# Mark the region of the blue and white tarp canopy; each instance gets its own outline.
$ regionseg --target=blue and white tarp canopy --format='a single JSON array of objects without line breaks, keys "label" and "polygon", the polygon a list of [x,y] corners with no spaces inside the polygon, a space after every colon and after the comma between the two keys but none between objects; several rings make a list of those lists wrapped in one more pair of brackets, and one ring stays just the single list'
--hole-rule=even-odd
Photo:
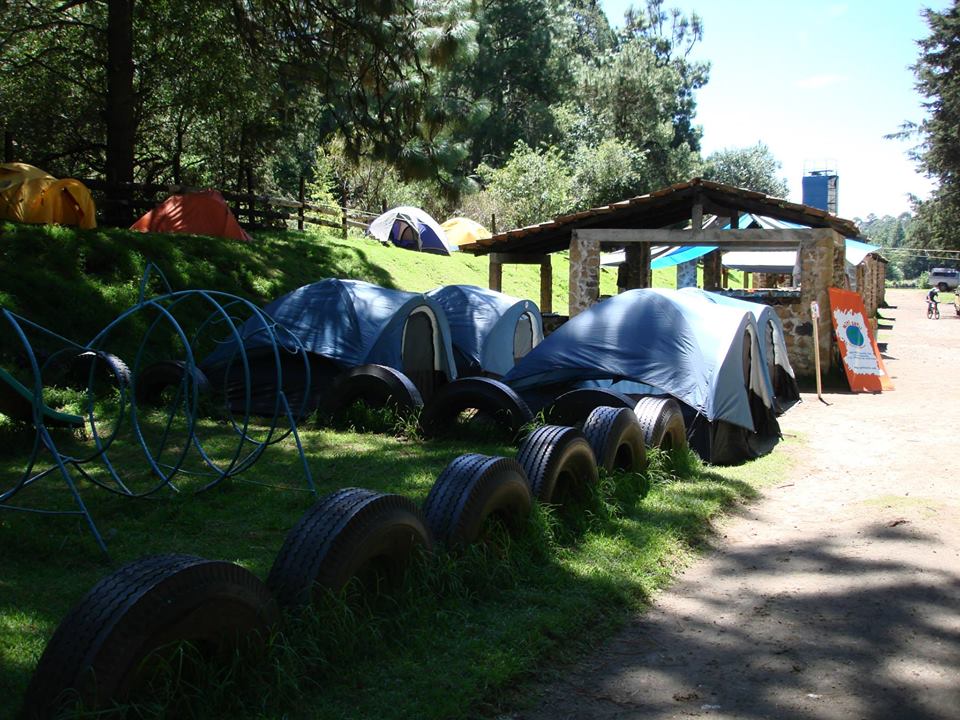
[{"label": "blue and white tarp canopy", "polygon": [[512,369],[517,359],[523,356],[543,340],[543,330],[540,310],[532,301],[519,299],[499,292],[469,285],[450,285],[437,288],[426,294],[442,307],[448,319],[460,374],[476,374],[482,372],[504,375]]},{"label": "blue and white tarp canopy", "polygon": [[403,248],[446,255],[458,250],[457,246],[449,241],[443,228],[426,212],[418,208],[410,206],[401,206],[389,210],[377,217],[366,229],[369,234],[384,243],[390,243]]},{"label": "blue and white tarp canopy", "polygon": [[[273,301],[264,308],[264,312],[277,323],[296,336],[306,351],[325,357],[347,368],[369,363],[378,363],[403,371],[403,346],[407,321],[415,313],[427,314],[434,331],[436,369],[445,373],[450,380],[457,376],[450,337],[450,331],[444,312],[436,302],[423,294],[388,289],[366,282],[354,280],[326,279],[299,288]],[[268,342],[260,328],[247,322],[239,331],[247,351],[266,346]],[[236,344],[229,340],[202,363],[207,366],[231,359]],[[285,333],[279,333],[278,338],[282,342]]]},{"label": "blue and white tarp canopy", "polygon": [[762,400],[763,405],[772,412],[773,401],[759,361],[746,364],[744,358],[761,358],[757,328],[752,314],[729,307],[707,303],[672,290],[642,289],[627,291],[595,305],[566,322],[526,356],[503,378],[516,389],[523,390],[558,384],[578,384],[585,380],[612,381],[617,389],[632,392],[619,381],[642,383],[646,392],[669,394],[711,421],[722,420],[754,432],[755,426],[747,389]]}]

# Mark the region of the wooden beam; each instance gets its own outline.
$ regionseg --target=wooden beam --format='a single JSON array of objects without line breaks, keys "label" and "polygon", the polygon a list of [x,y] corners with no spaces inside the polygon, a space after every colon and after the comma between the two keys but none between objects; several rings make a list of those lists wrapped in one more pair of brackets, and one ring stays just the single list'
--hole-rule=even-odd
[{"label": "wooden beam", "polygon": [[703,226],[703,206],[702,201],[698,200],[692,207],[691,216],[691,225],[694,232],[702,230]]},{"label": "wooden beam", "polygon": [[551,257],[547,254],[541,264],[540,269],[540,307],[541,313],[552,313],[552,286],[553,282]]},{"label": "wooden beam", "polygon": [[502,264],[532,264],[541,265],[550,258],[548,254],[514,253],[507,253],[496,252],[488,254],[492,262],[496,262]]},{"label": "wooden beam", "polygon": [[659,229],[581,229],[577,231],[580,238],[586,241],[593,241],[608,245],[626,245],[632,243],[648,243],[656,245],[748,245],[766,246],[770,244],[791,245],[795,247],[805,240],[811,240],[833,231],[826,228],[725,230],[710,228],[702,230],[697,234],[689,230]]},{"label": "wooden beam", "polygon": [[502,264],[494,260],[491,254],[489,265],[488,284],[490,290],[501,291],[502,285]]}]

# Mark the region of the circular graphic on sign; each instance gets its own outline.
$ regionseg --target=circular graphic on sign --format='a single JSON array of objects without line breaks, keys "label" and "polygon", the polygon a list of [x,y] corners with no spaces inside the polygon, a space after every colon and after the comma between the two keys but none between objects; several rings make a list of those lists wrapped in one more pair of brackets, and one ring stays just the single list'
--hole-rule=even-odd
[{"label": "circular graphic on sign", "polygon": [[865,342],[865,338],[863,333],[857,325],[849,325],[846,329],[846,336],[849,343],[856,346],[863,346]]}]

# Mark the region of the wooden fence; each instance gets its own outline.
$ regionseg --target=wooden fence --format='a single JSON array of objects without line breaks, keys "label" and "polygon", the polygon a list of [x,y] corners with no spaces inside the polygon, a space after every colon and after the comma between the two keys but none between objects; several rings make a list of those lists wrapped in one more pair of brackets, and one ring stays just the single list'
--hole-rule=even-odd
[{"label": "wooden fence", "polygon": [[[341,205],[319,205],[306,202],[304,195],[304,184],[301,180],[298,199],[259,194],[252,191],[245,193],[219,191],[230,206],[240,225],[251,230],[276,228],[287,229],[295,223],[298,230],[304,230],[307,225],[316,225],[340,229],[344,237],[350,227],[365,229],[378,214],[355,208],[350,208],[344,199]],[[139,183],[117,184],[95,179],[83,179],[84,184],[90,189],[107,224],[124,224],[157,205],[170,195],[200,191],[200,188],[171,184],[147,184]]]}]

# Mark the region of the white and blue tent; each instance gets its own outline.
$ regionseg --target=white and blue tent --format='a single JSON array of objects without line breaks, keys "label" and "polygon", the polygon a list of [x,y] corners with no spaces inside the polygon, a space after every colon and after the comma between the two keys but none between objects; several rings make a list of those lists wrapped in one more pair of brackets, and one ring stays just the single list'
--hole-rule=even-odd
[{"label": "white and blue tent", "polygon": [[401,248],[437,254],[448,255],[458,250],[457,246],[448,240],[446,233],[438,222],[422,209],[410,206],[399,206],[386,211],[371,222],[367,229],[367,233],[385,243],[391,243]]},{"label": "white and blue tent", "polygon": [[[263,309],[266,314],[296,338],[311,359],[322,359],[338,370],[374,363],[391,367],[405,373],[424,395],[429,397],[435,384],[454,379],[457,375],[449,328],[444,311],[435,301],[424,294],[394,290],[357,280],[326,279],[299,288],[273,301]],[[239,329],[247,355],[256,359],[258,350],[270,351],[269,341],[260,330],[260,325],[249,321]],[[230,361],[237,349],[235,340],[224,343],[201,364],[205,372]],[[289,340],[286,349],[295,352],[297,343]],[[278,340],[282,342],[287,333],[278,333]],[[324,391],[321,383],[312,393]]]},{"label": "white and blue tent", "polygon": [[513,368],[517,360],[523,357],[543,340],[542,318],[538,306],[530,300],[520,299],[492,290],[469,285],[450,285],[437,288],[426,294],[444,309],[450,328],[459,375],[476,375],[481,374],[503,376]]},{"label": "white and blue tent", "polygon": [[774,401],[764,376],[757,326],[752,314],[712,303],[669,290],[630,290],[588,308],[555,331],[518,363],[503,379],[519,391],[553,389],[558,393],[566,388],[588,384],[608,386],[628,394],[670,395],[683,404],[691,445],[707,460],[716,463],[738,462],[761,453],[780,434],[774,411]]},{"label": "white and blue tent", "polygon": [[710,302],[735,308],[753,314],[759,332],[760,348],[764,358],[763,369],[769,380],[772,392],[777,402],[779,411],[783,412],[800,399],[795,373],[789,360],[782,322],[774,309],[768,305],[691,287],[682,289],[678,292]]}]

